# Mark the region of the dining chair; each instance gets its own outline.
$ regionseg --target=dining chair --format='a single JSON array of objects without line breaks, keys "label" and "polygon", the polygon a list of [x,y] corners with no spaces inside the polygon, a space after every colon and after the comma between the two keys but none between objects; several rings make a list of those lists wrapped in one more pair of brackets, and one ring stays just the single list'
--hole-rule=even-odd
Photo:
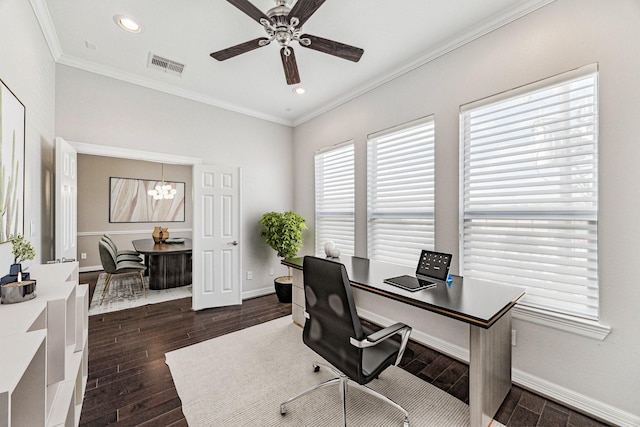
[{"label": "dining chair", "polygon": [[124,260],[141,262],[142,258],[138,252],[134,250],[119,250],[116,245],[112,238],[108,234],[103,234],[101,240],[108,244],[111,248],[112,252],[115,253],[117,261],[122,261]]},{"label": "dining chair", "polygon": [[109,244],[102,240],[99,243],[99,250],[102,267],[107,275],[105,286],[102,293],[102,298],[100,304],[104,301],[104,297],[108,292],[113,275],[127,274],[136,273],[140,280],[140,283],[145,297],[146,299],[146,290],[144,282],[143,271],[146,270],[146,266],[141,262],[127,260],[117,261],[116,255],[111,248]]}]

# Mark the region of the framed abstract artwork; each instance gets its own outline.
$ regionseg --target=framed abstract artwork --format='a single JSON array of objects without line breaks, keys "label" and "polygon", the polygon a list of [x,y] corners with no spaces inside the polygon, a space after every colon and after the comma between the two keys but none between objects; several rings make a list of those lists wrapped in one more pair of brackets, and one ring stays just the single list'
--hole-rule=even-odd
[{"label": "framed abstract artwork", "polygon": [[[110,177],[110,185],[109,222],[116,223],[176,222],[185,222],[185,182],[176,182],[114,177]],[[149,191],[164,183],[176,190],[173,199],[156,199],[149,195]]]},{"label": "framed abstract artwork", "polygon": [[0,242],[6,242],[12,234],[23,234],[24,226],[24,175],[25,153],[25,126],[26,114],[25,107],[10,89],[0,79]]}]

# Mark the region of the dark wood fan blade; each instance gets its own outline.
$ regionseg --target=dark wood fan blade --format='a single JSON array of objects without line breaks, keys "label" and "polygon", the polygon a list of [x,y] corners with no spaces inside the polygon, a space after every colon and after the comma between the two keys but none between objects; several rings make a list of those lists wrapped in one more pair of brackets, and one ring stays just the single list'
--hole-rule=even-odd
[{"label": "dark wood fan blade", "polygon": [[363,49],[338,42],[307,34],[301,36],[301,39],[309,39],[311,42],[308,46],[301,42],[300,45],[307,48],[312,49],[348,60],[355,62],[359,61],[364,52]]},{"label": "dark wood fan blade", "polygon": [[289,19],[293,17],[298,18],[299,22],[296,28],[300,28],[311,16],[326,0],[298,0],[295,4],[291,10],[288,15]]},{"label": "dark wood fan blade", "polygon": [[291,85],[300,83],[300,79],[297,65],[294,52],[292,48],[288,48],[289,52],[288,56],[285,52],[286,52],[287,48],[283,47],[280,52],[284,69],[286,80],[288,85]]},{"label": "dark wood fan blade", "polygon": [[253,40],[242,43],[210,54],[211,57],[219,61],[223,61],[249,51],[262,47],[259,43],[262,40],[268,41],[268,38],[258,38]]},{"label": "dark wood fan blade", "polygon": [[247,0],[226,0],[230,3],[259,23],[262,18],[266,19],[267,21],[271,21],[264,13],[251,3]]}]

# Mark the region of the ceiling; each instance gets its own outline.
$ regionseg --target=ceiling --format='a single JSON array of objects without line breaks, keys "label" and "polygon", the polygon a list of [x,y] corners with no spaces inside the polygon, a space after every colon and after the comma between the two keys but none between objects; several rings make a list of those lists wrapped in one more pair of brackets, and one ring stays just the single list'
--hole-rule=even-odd
[{"label": "ceiling", "polygon": [[[262,26],[227,1],[219,0],[30,0],[56,62],[289,126],[296,126],[344,102],[555,0],[410,0],[406,1],[360,0],[327,0],[304,25],[303,32],[363,48],[364,54],[359,62],[355,63],[299,46],[297,42],[292,42],[301,78],[300,85],[291,86],[286,84],[277,42],[219,63],[209,53],[266,35]],[[147,67],[150,53],[186,65],[180,76]],[[124,15],[135,19],[144,29],[138,34],[128,33],[114,23],[115,15]],[[251,0],[263,13],[275,6],[274,0]],[[295,95],[292,89],[300,86],[307,91],[302,95]]]}]

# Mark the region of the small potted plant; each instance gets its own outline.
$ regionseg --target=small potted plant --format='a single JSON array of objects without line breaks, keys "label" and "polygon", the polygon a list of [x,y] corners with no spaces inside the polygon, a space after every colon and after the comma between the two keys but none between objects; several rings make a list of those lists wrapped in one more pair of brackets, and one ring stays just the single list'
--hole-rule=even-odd
[{"label": "small potted plant", "polygon": [[14,264],[10,268],[10,275],[17,275],[18,272],[22,272],[21,263],[26,260],[33,260],[35,257],[35,249],[29,241],[25,240],[23,234],[18,234],[14,235],[11,235],[9,239],[12,245],[12,253],[14,257]]},{"label": "small potted plant", "polygon": [[[288,211],[283,213],[275,212],[271,212],[265,213],[259,222],[261,226],[261,235],[267,244],[276,251],[278,256],[282,258],[294,258],[302,246],[302,231],[308,228],[305,223],[305,218],[292,211]],[[274,281],[274,285],[278,298],[280,302],[291,302],[291,288],[292,280],[290,268],[287,276],[278,277]]]}]

